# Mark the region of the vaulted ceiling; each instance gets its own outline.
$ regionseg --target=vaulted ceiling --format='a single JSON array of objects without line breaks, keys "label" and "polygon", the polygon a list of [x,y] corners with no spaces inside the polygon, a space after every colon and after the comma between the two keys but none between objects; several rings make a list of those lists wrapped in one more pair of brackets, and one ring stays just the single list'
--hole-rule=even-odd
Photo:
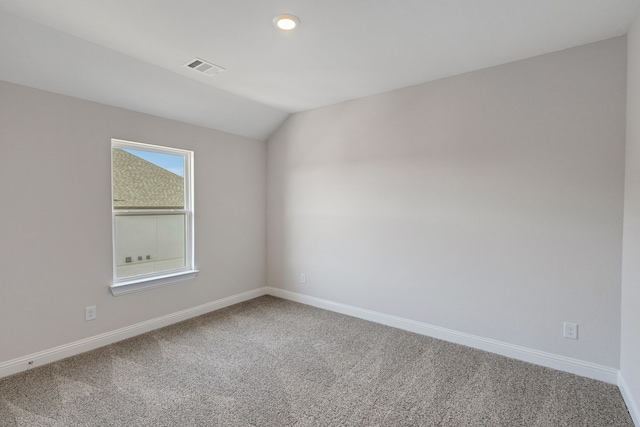
[{"label": "vaulted ceiling", "polygon": [[[538,55],[625,34],[640,10],[639,0],[243,0],[0,0],[0,79],[264,140],[289,114]],[[295,14],[302,21],[295,31],[286,34],[273,27],[272,18],[281,13]],[[196,56],[226,69],[220,74],[210,77],[184,66]]]}]

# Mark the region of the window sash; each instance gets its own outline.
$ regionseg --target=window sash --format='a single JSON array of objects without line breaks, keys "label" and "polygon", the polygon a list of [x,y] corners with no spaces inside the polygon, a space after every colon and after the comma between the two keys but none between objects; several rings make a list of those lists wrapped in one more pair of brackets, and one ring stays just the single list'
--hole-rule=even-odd
[{"label": "window sash", "polygon": [[[165,212],[159,211],[148,211],[144,213],[115,213],[114,218],[115,249],[114,254],[114,276],[117,281],[127,281],[152,277],[162,274],[191,270],[193,266],[189,264],[188,236],[190,227],[189,212],[184,211],[180,212],[172,211]],[[144,218],[149,217],[145,223],[128,225],[135,228],[137,234],[130,238],[126,232],[120,231],[120,227],[128,227],[117,218]],[[178,222],[160,224],[159,219],[163,217],[179,217]],[[130,251],[120,252],[122,245],[129,239]],[[148,239],[144,241],[145,229]],[[175,245],[176,240],[180,241],[179,246]],[[176,266],[176,262],[180,262],[180,266]],[[127,270],[131,273],[126,275]]]}]

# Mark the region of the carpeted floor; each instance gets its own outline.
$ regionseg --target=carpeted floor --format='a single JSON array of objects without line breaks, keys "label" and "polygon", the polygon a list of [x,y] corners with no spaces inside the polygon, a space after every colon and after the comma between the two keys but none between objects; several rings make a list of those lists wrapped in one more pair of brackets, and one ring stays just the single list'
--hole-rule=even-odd
[{"label": "carpeted floor", "polygon": [[68,359],[0,380],[0,426],[573,426],[634,426],[617,387],[507,358],[272,297],[265,296]]}]

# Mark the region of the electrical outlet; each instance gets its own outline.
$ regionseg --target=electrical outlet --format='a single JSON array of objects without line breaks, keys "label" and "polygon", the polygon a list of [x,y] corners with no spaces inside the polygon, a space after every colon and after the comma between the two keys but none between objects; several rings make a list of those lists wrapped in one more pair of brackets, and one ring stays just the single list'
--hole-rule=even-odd
[{"label": "electrical outlet", "polygon": [[97,313],[96,306],[85,307],[85,319],[86,321],[95,320],[97,316]]},{"label": "electrical outlet", "polygon": [[301,273],[300,276],[300,283],[306,283],[306,275],[305,273]]},{"label": "electrical outlet", "polygon": [[577,340],[578,338],[578,324],[576,323],[564,322],[563,335],[566,338]]}]

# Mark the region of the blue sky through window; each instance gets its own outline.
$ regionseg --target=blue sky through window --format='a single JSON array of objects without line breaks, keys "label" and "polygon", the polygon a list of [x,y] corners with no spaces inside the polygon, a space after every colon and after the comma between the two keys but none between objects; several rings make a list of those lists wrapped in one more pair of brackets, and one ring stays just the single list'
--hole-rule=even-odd
[{"label": "blue sky through window", "polygon": [[130,149],[123,149],[133,155],[134,155],[152,163],[177,175],[184,177],[184,160],[183,156],[138,150]]}]

